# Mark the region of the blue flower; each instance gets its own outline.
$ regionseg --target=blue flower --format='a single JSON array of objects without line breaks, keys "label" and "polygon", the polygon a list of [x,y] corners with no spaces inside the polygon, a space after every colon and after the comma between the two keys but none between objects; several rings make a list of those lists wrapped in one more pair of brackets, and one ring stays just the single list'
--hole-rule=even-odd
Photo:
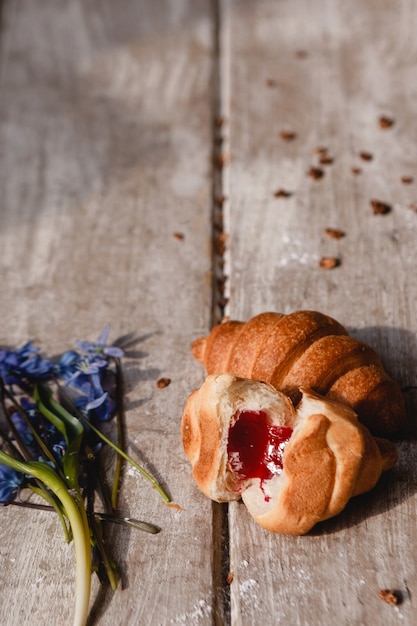
[{"label": "blue flower", "polygon": [[108,346],[106,345],[110,330],[110,325],[107,325],[101,334],[96,342],[79,341],[77,344],[79,348],[83,353],[92,355],[103,354],[112,357],[116,358],[120,358],[124,356],[124,352],[119,348],[115,346]]},{"label": "blue flower", "polygon": [[74,405],[85,414],[88,419],[94,422],[101,421],[101,422],[110,420],[113,416],[115,411],[115,402],[107,392],[95,393],[96,391],[94,387],[90,386],[86,393],[81,393],[75,398],[73,398]]},{"label": "blue flower", "polygon": [[100,374],[101,370],[107,369],[108,361],[96,354],[83,356],[74,351],[67,351],[61,358],[58,364],[57,370],[61,378],[66,381],[67,385],[73,385],[81,389],[84,383],[95,384],[99,384]]},{"label": "blue flower", "polygon": [[94,419],[102,422],[110,420],[113,416],[115,411],[115,403],[107,392],[104,392],[100,397],[92,399],[87,403],[86,408],[88,412],[90,419]]},{"label": "blue flower", "polygon": [[[34,430],[40,436],[42,440],[54,453],[57,452],[56,457],[59,461],[62,456],[59,450],[65,450],[66,445],[65,440],[62,434],[50,421],[46,420],[38,410],[37,405],[26,397],[22,397],[20,401],[21,406]],[[34,456],[40,453],[33,432],[18,410],[11,415],[11,419],[24,444],[27,446]]]},{"label": "blue flower", "polygon": [[36,380],[48,378],[50,377],[54,370],[54,366],[52,362],[46,359],[41,358],[40,354],[34,354],[29,358],[21,363],[20,364],[20,372],[25,375],[30,379],[34,379]]},{"label": "blue flower", "polygon": [[42,358],[39,354],[39,349],[34,346],[32,340],[17,350],[0,350],[0,376],[9,384],[20,384],[24,378],[31,380],[42,380],[50,378],[54,370],[54,366],[51,361]]},{"label": "blue flower", "polygon": [[32,431],[28,427],[26,423],[20,413],[17,411],[11,415],[11,419],[14,425],[22,440],[26,445],[30,447],[34,442],[34,437]]},{"label": "blue flower", "polygon": [[80,358],[80,354],[74,350],[67,350],[61,357],[57,365],[57,373],[64,378],[66,378],[68,373],[72,375],[76,364]]},{"label": "blue flower", "polygon": [[7,466],[0,464],[0,503],[4,504],[12,501],[16,498],[19,488],[22,483],[24,478],[23,474],[19,473],[12,469]]}]

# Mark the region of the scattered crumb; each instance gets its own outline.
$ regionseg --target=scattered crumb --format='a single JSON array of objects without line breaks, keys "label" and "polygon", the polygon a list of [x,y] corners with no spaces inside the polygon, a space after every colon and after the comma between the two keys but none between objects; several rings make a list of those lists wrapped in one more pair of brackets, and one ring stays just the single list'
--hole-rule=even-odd
[{"label": "scattered crumb", "polygon": [[381,201],[373,199],[370,203],[372,208],[375,215],[384,215],[390,213],[392,209],[391,205]]},{"label": "scattered crumb", "polygon": [[176,238],[178,240],[183,240],[185,236],[184,235],[184,234],[180,232],[177,232],[173,233],[174,238]]},{"label": "scattered crumb", "polygon": [[354,175],[358,175],[358,174],[362,173],[362,169],[359,167],[355,167],[357,166],[353,167],[352,166],[351,170]]},{"label": "scattered crumb", "polygon": [[296,140],[297,134],[293,131],[284,130],[280,132],[280,136],[282,140],[287,141],[293,141],[295,138]]},{"label": "scattered crumb", "polygon": [[329,227],[325,229],[325,234],[332,238],[336,239],[340,239],[344,237],[345,236],[345,232],[343,230]]},{"label": "scattered crumb", "polygon": [[384,129],[392,127],[394,125],[395,121],[394,119],[386,116],[380,116],[379,120],[379,124],[382,129]]},{"label": "scattered crumb", "polygon": [[265,83],[267,87],[274,88],[278,86],[278,82],[275,79],[269,78],[267,79],[266,79]]},{"label": "scattered crumb", "polygon": [[171,502],[165,503],[167,502],[163,502],[163,504],[169,508],[171,508],[175,510],[181,511],[185,510],[181,506],[175,503]]},{"label": "scattered crumb", "polygon": [[409,206],[410,209],[417,213],[417,203],[411,203]]},{"label": "scattered crumb", "polygon": [[388,604],[392,605],[396,605],[400,604],[402,599],[401,594],[397,591],[390,589],[381,589],[378,593],[379,598],[386,602]]},{"label": "scattered crumb", "polygon": [[223,256],[225,252],[225,246],[227,238],[227,234],[225,232],[221,232],[221,233],[218,237],[215,242],[218,254],[221,256]]},{"label": "scattered crumb", "polygon": [[234,577],[234,573],[232,572],[228,572],[226,580],[227,584],[229,584],[230,585],[233,581]]},{"label": "scattered crumb", "polygon": [[365,161],[369,161],[373,160],[373,154],[369,152],[365,151],[361,151],[359,154],[360,158]]},{"label": "scattered crumb", "polygon": [[324,170],[320,168],[316,167],[311,167],[308,172],[308,175],[312,178],[316,180],[321,179],[324,175]]},{"label": "scattered crumb", "polygon": [[340,260],[336,257],[322,257],[320,260],[319,264],[322,269],[332,269],[337,267],[341,264]]},{"label": "scattered crumb", "polygon": [[226,195],[221,195],[217,198],[217,202],[220,207],[222,207],[224,203],[228,198]]},{"label": "scattered crumb", "polygon": [[170,385],[171,381],[171,379],[167,377],[163,377],[159,379],[158,379],[156,383],[156,386],[159,388],[165,388]]},{"label": "scattered crumb", "polygon": [[317,146],[319,147],[315,148],[314,153],[320,155],[327,155],[328,151],[328,148],[325,146]]},{"label": "scattered crumb", "polygon": [[402,176],[401,178],[401,182],[405,184],[410,184],[414,182],[414,178],[411,176]]},{"label": "scattered crumb", "polygon": [[333,164],[334,160],[335,159],[331,156],[327,154],[323,154],[320,156],[319,163],[323,165],[328,165]]},{"label": "scattered crumb", "polygon": [[215,121],[215,125],[218,127],[222,127],[226,122],[226,118],[223,116],[218,116]]},{"label": "scattered crumb", "polygon": [[295,56],[300,59],[304,59],[308,57],[308,53],[306,50],[300,49],[295,51]]},{"label": "scattered crumb", "polygon": [[230,162],[230,155],[229,155],[225,153],[220,153],[215,156],[214,162],[215,166],[219,169],[221,169]]},{"label": "scattered crumb", "polygon": [[281,189],[277,189],[274,193],[274,197],[280,197],[287,198],[292,196],[293,194],[293,192],[288,191],[284,189],[280,188]]}]

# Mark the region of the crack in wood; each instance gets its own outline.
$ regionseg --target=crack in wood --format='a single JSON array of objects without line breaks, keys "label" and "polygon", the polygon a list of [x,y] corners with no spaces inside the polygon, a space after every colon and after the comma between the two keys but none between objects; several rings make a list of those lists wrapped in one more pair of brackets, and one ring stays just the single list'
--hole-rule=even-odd
[{"label": "crack in wood", "polygon": [[[228,71],[225,38],[227,26],[225,18],[225,3],[221,0],[214,0],[213,5],[213,74],[212,78],[213,96],[213,126],[212,201],[212,302],[211,325],[219,324],[224,318],[228,301],[226,262],[227,236],[225,225],[225,209],[228,189],[227,168],[229,159],[227,129],[228,119],[228,92],[225,86]],[[230,576],[229,506],[225,503],[212,502],[212,564],[213,606],[212,621],[215,626],[226,626],[231,624]]]},{"label": "crack in wood", "polygon": [[229,101],[228,94],[228,65],[227,44],[225,40],[227,36],[227,21],[225,17],[225,3],[220,0],[216,0],[213,4],[214,46],[213,81],[213,144],[212,193],[212,273],[213,279],[212,288],[212,325],[220,323],[225,316],[228,300],[228,279],[226,266],[227,260],[227,232],[225,226],[225,215],[228,199],[228,164],[230,159],[228,134],[227,130]]}]

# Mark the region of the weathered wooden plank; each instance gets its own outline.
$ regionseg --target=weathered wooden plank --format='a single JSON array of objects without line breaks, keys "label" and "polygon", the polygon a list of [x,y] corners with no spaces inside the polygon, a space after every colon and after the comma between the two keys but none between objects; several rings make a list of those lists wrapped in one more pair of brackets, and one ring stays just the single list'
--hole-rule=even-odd
[{"label": "weathered wooden plank", "polygon": [[[207,331],[211,314],[211,167],[213,38],[211,9],[207,2],[68,2],[47,0],[40,3],[4,2],[1,43],[0,154],[1,207],[0,251],[2,284],[0,344],[20,345],[32,337],[51,355],[71,347],[76,339],[93,339],[110,321],[113,339],[131,333],[136,337],[126,367],[129,451],[162,479],[182,511],[165,508],[141,477],[128,470],[121,499],[121,513],[160,524],[162,532],[155,537],[116,528],[111,533],[112,551],[122,570],[122,589],[113,594],[94,587],[91,624],[162,624],[211,623],[213,610],[211,504],[194,490],[181,446],[178,423],[185,397],[200,379],[188,350],[191,335]],[[19,624],[70,624],[73,610],[74,572],[72,546],[66,547],[57,518],[49,513],[36,514],[10,507],[0,511],[0,621],[4,626]],[[155,381],[161,376],[171,377],[171,386],[158,390]]]},{"label": "weathered wooden plank", "polygon": [[[316,309],[329,313],[375,347],[402,386],[416,385],[416,320],[412,309],[417,296],[415,279],[417,218],[414,206],[417,180],[406,180],[417,172],[415,103],[417,52],[413,34],[417,18],[416,7],[408,2],[319,2],[263,0],[256,2],[223,2],[223,39],[229,64],[225,86],[230,96],[223,111],[230,123],[223,129],[231,160],[225,172],[227,202],[223,205],[228,234],[228,315],[243,320],[266,309],[287,313],[297,309]],[[413,595],[416,591],[415,558],[412,547],[416,542],[415,456],[414,443],[400,444],[400,463],[372,494],[354,500],[337,520],[329,521],[305,538],[290,538],[270,535],[255,526],[243,505],[230,506],[232,624],[389,624],[414,622]],[[378,596],[379,588],[400,589],[404,602],[398,607],[387,606]],[[391,212],[376,216],[369,202],[374,199],[390,204]],[[331,271],[320,268],[321,257],[336,257],[341,264]],[[411,421],[415,419],[416,394],[409,390],[406,395]],[[342,229],[346,236],[335,240],[324,233],[327,227]],[[320,163],[319,147],[325,147],[332,163]],[[308,175],[311,167],[320,167],[325,175],[319,179]],[[380,128],[382,115],[395,119],[391,127]],[[373,160],[365,160],[360,152],[371,152]]]}]

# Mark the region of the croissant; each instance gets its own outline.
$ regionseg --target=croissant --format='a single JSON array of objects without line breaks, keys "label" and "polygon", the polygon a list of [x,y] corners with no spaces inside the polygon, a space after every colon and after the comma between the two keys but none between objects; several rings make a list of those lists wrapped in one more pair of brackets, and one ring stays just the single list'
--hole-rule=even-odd
[{"label": "croissant", "polygon": [[397,462],[397,450],[395,444],[387,440],[374,438],[358,420],[354,411],[345,405],[327,399],[306,388],[301,388],[302,400],[296,411],[289,398],[269,384],[237,377],[231,374],[209,375],[203,385],[189,396],[185,406],[181,424],[183,446],[190,462],[195,482],[209,498],[219,502],[238,500],[241,496],[250,513],[258,524],[269,531],[293,535],[304,535],[318,522],[340,514],[351,497],[368,491],[376,484],[382,472],[392,467]]},{"label": "croissant", "polygon": [[345,328],[332,318],[315,311],[298,311],[288,315],[273,313],[263,313],[246,322],[228,321],[214,327],[209,335],[195,340],[192,345],[192,353],[205,367],[208,374],[229,372],[241,377],[264,381],[282,391],[297,403],[300,397],[299,386],[308,387],[327,397],[344,403],[354,409],[360,420],[373,434],[388,437],[398,435],[406,426],[406,416],[403,397],[399,385],[388,376],[378,355],[370,346],[349,336]]}]

